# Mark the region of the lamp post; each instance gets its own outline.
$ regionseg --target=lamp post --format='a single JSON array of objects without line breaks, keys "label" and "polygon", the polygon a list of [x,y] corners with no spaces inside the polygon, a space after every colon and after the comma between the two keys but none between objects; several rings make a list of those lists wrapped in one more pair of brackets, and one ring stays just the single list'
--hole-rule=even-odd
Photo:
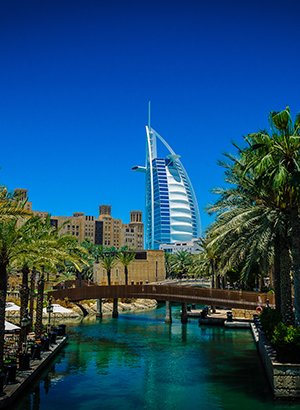
[{"label": "lamp post", "polygon": [[46,308],[47,313],[48,312],[49,315],[48,324],[49,329],[50,327],[51,314],[53,311],[53,305],[51,303],[51,297],[48,302],[48,306]]}]

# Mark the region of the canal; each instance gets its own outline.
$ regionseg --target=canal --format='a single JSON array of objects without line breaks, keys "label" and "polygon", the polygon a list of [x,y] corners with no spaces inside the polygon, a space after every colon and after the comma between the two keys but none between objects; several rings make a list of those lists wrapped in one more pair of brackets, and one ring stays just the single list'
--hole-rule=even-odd
[{"label": "canal", "polygon": [[300,409],[300,402],[274,401],[259,357],[249,330],[218,327],[199,327],[197,320],[191,319],[187,325],[180,324],[179,308],[173,308],[173,324],[169,325],[164,324],[165,309],[161,307],[152,311],[122,314],[116,320],[109,317],[101,319],[86,319],[80,322],[68,322],[67,330],[70,338],[68,344],[41,376],[13,405],[13,410],[113,410],[117,409],[182,410],[209,410],[222,409],[239,410]]}]

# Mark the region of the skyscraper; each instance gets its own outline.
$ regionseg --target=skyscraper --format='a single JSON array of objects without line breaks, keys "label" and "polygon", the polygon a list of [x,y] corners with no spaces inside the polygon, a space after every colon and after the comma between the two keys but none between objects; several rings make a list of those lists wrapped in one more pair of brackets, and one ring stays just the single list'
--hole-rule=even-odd
[{"label": "skyscraper", "polygon": [[[132,167],[132,170],[146,173],[146,249],[159,249],[160,243],[173,243],[176,241],[187,241],[200,236],[200,216],[196,196],[190,180],[179,158],[170,146],[150,125],[150,105],[149,108],[149,121],[146,127],[146,163],[145,167],[139,166]],[[166,158],[160,158],[157,154],[157,139],[160,140],[170,153]]]}]

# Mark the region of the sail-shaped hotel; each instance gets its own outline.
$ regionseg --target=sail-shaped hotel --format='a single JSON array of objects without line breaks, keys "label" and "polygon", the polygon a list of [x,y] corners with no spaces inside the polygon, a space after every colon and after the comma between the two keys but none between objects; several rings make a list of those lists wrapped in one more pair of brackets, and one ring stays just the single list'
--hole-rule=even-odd
[{"label": "sail-shaped hotel", "polygon": [[[190,180],[180,160],[180,155],[176,155],[170,146],[150,125],[150,112],[149,114],[149,121],[146,127],[146,163],[145,167],[139,166],[132,167],[132,170],[142,172],[146,174],[146,238],[146,249],[159,249],[159,245],[163,243],[168,244],[178,242],[189,241],[193,238],[199,238],[200,234],[200,216],[196,196]],[[165,159],[157,156],[157,140],[160,140],[170,153]]]}]

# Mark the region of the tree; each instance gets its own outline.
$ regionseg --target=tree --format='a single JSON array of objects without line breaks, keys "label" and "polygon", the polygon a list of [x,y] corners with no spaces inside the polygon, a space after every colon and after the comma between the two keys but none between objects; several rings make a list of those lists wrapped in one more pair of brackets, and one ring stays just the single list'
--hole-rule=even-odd
[{"label": "tree", "polygon": [[[267,272],[271,272],[271,267],[281,260],[282,266],[288,266],[288,262],[275,257],[275,250],[280,253],[280,247],[275,247],[275,241],[282,237],[287,241],[287,223],[286,212],[279,207],[280,201],[275,191],[271,187],[267,180],[259,181],[261,175],[249,167],[245,176],[243,171],[246,163],[241,151],[239,159],[233,158],[232,164],[225,163],[227,181],[232,186],[224,189],[216,189],[212,192],[219,193],[219,198],[214,205],[206,206],[207,212],[217,214],[215,221],[210,228],[211,235],[208,246],[216,249],[220,256],[219,270],[224,274],[232,267],[237,268],[241,273],[241,279],[245,282],[252,271],[252,267],[256,265],[259,269],[259,273],[261,277]],[[293,322],[292,302],[291,293],[284,292],[280,308],[287,324]],[[289,271],[282,269],[280,283],[290,283]],[[281,269],[276,265],[276,272]],[[289,257],[287,253],[284,253],[285,257]]]},{"label": "tree", "polygon": [[215,288],[216,284],[217,265],[218,259],[217,254],[213,246],[209,246],[209,232],[205,237],[200,238],[198,244],[200,249],[200,253],[195,255],[195,260],[196,272],[201,273],[206,276],[211,276],[212,280],[212,288]]},{"label": "tree", "polygon": [[263,170],[265,175],[261,174],[261,180],[267,181],[270,185],[272,189],[278,192],[278,201],[288,217],[289,223],[287,230],[290,240],[289,246],[292,254],[292,274],[294,281],[295,305],[295,323],[298,327],[300,323],[300,226],[299,215],[300,193],[300,113],[297,114],[293,124],[288,106],[286,109],[280,112],[271,111],[269,115],[269,122],[271,129],[271,135],[265,132],[261,132],[249,135],[248,141],[250,145],[245,152],[252,161],[250,165],[260,172]]},{"label": "tree", "polygon": [[22,217],[28,217],[31,213],[28,211],[24,210],[24,202],[16,201],[14,195],[8,193],[5,187],[0,186],[0,368],[3,367],[4,343],[5,325],[5,312],[7,288],[7,273],[9,265],[16,257],[18,253],[19,246],[22,240],[22,235],[16,230],[17,218]]},{"label": "tree", "polygon": [[128,267],[134,260],[136,256],[136,254],[132,252],[119,252],[117,256],[118,261],[124,266],[125,281],[125,285],[128,285]]},{"label": "tree", "polygon": [[[22,283],[20,289],[20,300],[21,304],[20,309],[20,324],[28,306],[30,291],[28,285],[28,281],[29,277],[30,269],[38,254],[38,248],[34,244],[34,242],[39,225],[40,221],[40,217],[36,216],[32,216],[23,223],[19,229],[19,233],[22,234],[22,242],[19,249],[23,248],[25,252],[20,252],[19,256],[16,261],[16,266],[21,267],[22,277]],[[21,328],[20,339],[20,345],[23,341],[25,336],[25,329]],[[32,311],[30,317],[32,317],[33,313],[33,306]],[[34,279],[32,276],[33,283],[34,285]]]},{"label": "tree", "polygon": [[25,209],[24,208],[27,201],[21,199],[18,193],[14,193],[8,192],[6,187],[0,184],[0,224],[7,221],[16,220],[20,218],[26,218],[32,214],[32,212]]},{"label": "tree", "polygon": [[188,274],[193,262],[192,254],[186,250],[181,250],[173,255],[174,257],[174,262],[173,266],[174,270],[179,277],[180,278],[184,277],[183,276]]},{"label": "tree", "polygon": [[36,316],[35,333],[39,335],[42,333],[43,328],[42,321],[44,297],[45,271],[56,273],[58,269],[64,266],[65,261],[70,261],[80,272],[85,262],[81,257],[82,253],[87,252],[77,244],[77,239],[67,234],[58,236],[59,231],[52,227],[50,221],[50,216],[48,216],[45,222],[40,219],[39,226],[35,238],[35,245],[38,250],[34,263],[34,267],[39,271],[39,278],[37,284],[37,297]]},{"label": "tree", "polygon": [[111,283],[111,271],[113,267],[117,264],[116,254],[112,252],[107,252],[102,254],[101,253],[100,257],[102,264],[103,268],[105,269],[107,273],[108,284],[110,287]]},{"label": "tree", "polygon": [[[230,162],[219,164],[225,167],[225,178],[233,187],[214,191],[220,194],[220,198],[215,205],[208,207],[209,212],[217,213],[216,223],[213,224],[212,229],[216,237],[210,243],[217,246],[221,254],[222,268],[229,268],[225,264],[235,266],[244,261],[243,275],[244,279],[250,271],[252,265],[258,261],[262,273],[270,269],[273,263],[276,277],[276,291],[281,294],[275,299],[281,303],[281,310],[286,323],[292,323],[292,307],[290,287],[290,248],[292,253],[295,288],[299,276],[296,267],[300,265],[298,258],[299,254],[299,234],[299,219],[298,215],[299,199],[299,152],[300,146],[299,139],[299,114],[296,118],[295,124],[292,124],[288,107],[284,112],[278,113],[271,112],[269,118],[271,129],[271,135],[265,130],[246,136],[245,140],[247,144],[246,148],[238,148],[238,157],[226,154]],[[300,300],[295,289],[295,300]],[[280,271],[280,281],[278,275]]]},{"label": "tree", "polygon": [[165,264],[166,278],[171,277],[174,272],[174,268],[173,266],[174,262],[174,258],[173,254],[170,253],[165,251]]}]

